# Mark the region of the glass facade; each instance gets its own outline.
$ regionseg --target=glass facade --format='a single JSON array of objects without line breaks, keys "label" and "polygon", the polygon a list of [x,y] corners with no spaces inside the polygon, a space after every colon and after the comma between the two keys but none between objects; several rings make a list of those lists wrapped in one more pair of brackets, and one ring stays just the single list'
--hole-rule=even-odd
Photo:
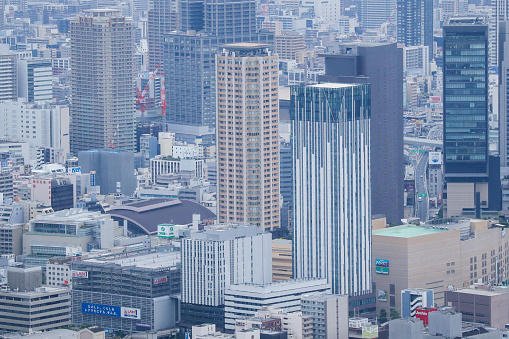
[{"label": "glass facade", "polygon": [[464,178],[472,181],[473,176],[479,181],[487,181],[488,165],[488,27],[477,20],[473,21],[461,20],[455,21],[451,19],[450,24],[444,27],[444,84],[443,89],[444,111],[444,154],[445,174],[449,182],[460,181]]}]

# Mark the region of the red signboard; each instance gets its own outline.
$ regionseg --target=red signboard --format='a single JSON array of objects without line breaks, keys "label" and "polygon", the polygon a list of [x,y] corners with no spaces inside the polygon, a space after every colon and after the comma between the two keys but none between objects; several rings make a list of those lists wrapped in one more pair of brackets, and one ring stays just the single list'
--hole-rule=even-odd
[{"label": "red signboard", "polygon": [[437,311],[437,308],[419,308],[421,309],[416,309],[416,312],[415,317],[418,319],[422,320],[425,325],[429,324],[428,323],[429,312]]}]

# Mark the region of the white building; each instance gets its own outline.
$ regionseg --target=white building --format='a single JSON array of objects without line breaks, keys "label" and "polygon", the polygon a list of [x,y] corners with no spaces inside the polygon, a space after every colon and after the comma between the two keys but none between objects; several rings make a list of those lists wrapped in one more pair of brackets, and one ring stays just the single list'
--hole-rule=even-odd
[{"label": "white building", "polygon": [[341,339],[349,337],[349,325],[348,296],[344,295],[324,294],[313,294],[315,295],[304,296],[302,299],[302,314],[313,318],[313,339]]},{"label": "white building", "polygon": [[270,306],[281,309],[285,312],[296,312],[301,311],[301,298],[305,295],[317,292],[330,292],[330,286],[325,279],[312,279],[300,279],[261,284],[241,284],[231,285],[225,292],[225,326],[226,330],[235,330],[235,325],[237,320],[245,317],[253,317],[256,313],[264,307]]},{"label": "white building", "polygon": [[403,47],[403,66],[404,74],[419,74],[423,76],[430,76],[431,72],[430,69],[429,50],[429,46],[412,46],[408,47]]},{"label": "white building", "polygon": [[33,58],[35,59],[23,59],[17,61],[18,91],[18,98],[22,98],[27,102],[31,103],[38,102],[51,102],[53,97],[52,88],[52,63],[50,59]]},{"label": "white building", "polygon": [[194,231],[190,238],[183,239],[182,244],[182,302],[216,307],[225,304],[225,291],[233,284],[251,283],[260,284],[266,284],[272,280],[272,247],[271,234],[267,233],[253,225],[229,224],[223,224],[201,231]]},{"label": "white building", "polygon": [[70,149],[69,142],[69,106],[54,105],[47,103],[41,105],[33,104],[28,104],[20,100],[3,102],[0,106],[0,138],[14,139],[26,142],[31,146],[36,147],[42,147],[62,149],[65,154],[69,153]]},{"label": "white building", "polygon": [[46,284],[53,287],[58,286],[63,287],[72,286],[71,282],[72,276],[72,272],[69,264],[65,262],[57,260],[50,260],[46,265]]},{"label": "white building", "polygon": [[205,178],[205,168],[203,159],[177,159],[173,157],[169,156],[163,156],[161,155],[154,158],[150,159],[150,170],[152,183],[156,183],[158,176],[170,174],[176,174],[182,171],[194,172],[193,175],[196,178]]}]

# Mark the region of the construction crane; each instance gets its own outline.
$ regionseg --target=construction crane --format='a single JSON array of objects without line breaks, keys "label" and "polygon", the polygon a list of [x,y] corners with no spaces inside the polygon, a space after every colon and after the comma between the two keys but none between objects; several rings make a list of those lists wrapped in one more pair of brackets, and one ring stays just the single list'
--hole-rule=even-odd
[{"label": "construction crane", "polygon": [[381,25],[381,34],[385,33],[386,27],[389,25],[392,18],[396,11],[397,7],[397,4],[392,10],[386,22]]},{"label": "construction crane", "polygon": [[137,99],[136,103],[140,105],[140,110],[142,114],[142,116],[145,112],[145,98],[147,94],[147,92],[149,88],[161,66],[161,64],[159,64],[157,68],[154,70],[150,76],[148,81],[145,87],[141,92],[139,88],[136,88],[137,92]]},{"label": "construction crane", "polygon": [[107,148],[114,150],[115,148],[114,144],[115,140],[118,136],[119,128],[119,124],[117,124],[117,127],[112,139],[110,139],[110,146]]}]

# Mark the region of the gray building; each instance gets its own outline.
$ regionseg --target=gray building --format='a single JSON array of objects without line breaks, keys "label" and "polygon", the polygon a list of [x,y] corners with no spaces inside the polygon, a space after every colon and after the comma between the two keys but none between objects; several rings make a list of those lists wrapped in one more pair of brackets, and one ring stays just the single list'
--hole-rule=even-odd
[{"label": "gray building", "polygon": [[73,262],[71,267],[75,277],[72,281],[72,323],[77,324],[89,323],[97,325],[103,328],[126,331],[155,331],[174,327],[178,319],[178,296],[181,292],[179,251],[173,252],[156,252],[139,255],[129,256],[122,254],[96,259],[91,259],[79,262]]},{"label": "gray building", "polygon": [[382,24],[388,22],[391,15],[395,11],[396,7],[396,0],[358,0],[358,6],[360,7],[359,16],[359,20],[362,28],[370,30],[380,30]]},{"label": "gray building", "polygon": [[370,86],[366,84],[349,84],[326,83],[309,86],[292,86],[291,91],[291,115],[294,177],[294,201],[293,226],[294,278],[326,278],[331,285],[333,294],[347,294],[354,298],[361,298],[356,309],[361,312],[373,311],[375,299],[371,294],[372,271],[371,266],[371,234],[370,145]]},{"label": "gray building", "polygon": [[163,49],[164,33],[169,33],[179,29],[180,24],[179,1],[171,0],[172,1],[162,0],[150,0],[148,3],[147,34],[149,65],[149,71],[154,71],[163,61]]},{"label": "gray building", "polygon": [[403,217],[404,201],[403,116],[403,51],[394,43],[362,43],[360,44],[345,44],[340,46],[340,53],[323,55],[325,59],[325,75],[319,77],[320,82],[359,83],[369,83],[371,87],[371,156],[371,188],[372,192],[371,213],[385,215],[389,223],[400,224]]},{"label": "gray building", "polygon": [[428,331],[430,335],[442,336],[448,338],[452,338],[463,337],[462,324],[462,317],[461,313],[455,312],[453,308],[444,307],[434,312],[430,312],[428,315],[429,326],[428,327]]},{"label": "gray building", "polygon": [[135,93],[133,80],[134,52],[134,37],[132,20],[123,16],[121,10],[103,9],[89,10],[72,20],[70,33],[71,41],[71,86],[72,104],[70,108],[71,124],[71,152],[76,154],[80,151],[113,147],[117,149],[135,151],[135,127],[134,123],[135,103]]},{"label": "gray building", "polygon": [[313,339],[339,339],[348,338],[349,327],[348,296],[344,295],[324,294],[313,294],[308,296],[303,296],[302,301],[301,308],[303,316],[310,316],[313,320]]},{"label": "gray building", "polygon": [[103,150],[87,151],[79,152],[79,166],[81,166],[83,173],[95,172],[94,179],[91,179],[91,186],[100,186],[101,194],[107,195],[107,194],[120,192],[128,196],[132,195],[137,185],[136,177],[134,174],[134,153],[129,151]]},{"label": "gray building", "polygon": [[16,57],[14,54],[10,54],[5,44],[4,46],[0,47],[0,101],[7,100],[15,100],[17,97],[17,70]]},{"label": "gray building", "polygon": [[9,267],[7,271],[7,284],[11,290],[21,291],[22,292],[33,291],[42,285],[42,271],[41,267],[34,267],[30,268],[22,267]]},{"label": "gray building", "polygon": [[18,60],[17,63],[18,89],[18,97],[22,98],[31,103],[45,101],[51,101],[53,97],[52,88],[52,82],[53,78],[52,71],[52,63],[51,59],[38,59]]},{"label": "gray building", "polygon": [[[22,255],[22,241],[23,225],[8,225],[0,225],[0,254],[9,254]],[[19,209],[17,210],[23,217],[23,210],[20,205],[21,212]],[[0,206],[1,209],[4,206]]]},{"label": "gray building", "polygon": [[182,31],[165,35],[164,42],[164,57],[165,71],[167,92],[168,112],[174,115],[170,121],[178,124],[207,126],[214,127],[216,123],[215,55],[220,51],[220,45],[242,42],[250,42],[273,43],[273,32],[258,34],[256,28],[256,2],[252,0],[219,1],[207,0],[187,0],[182,2]]},{"label": "gray building", "polygon": [[405,319],[401,319],[391,320],[389,323],[389,339],[406,339],[410,338],[415,339],[424,339],[424,326],[422,321],[418,319],[412,318],[407,318]]},{"label": "gray building", "polygon": [[38,287],[35,291],[23,292],[16,292],[12,291],[4,292],[0,292],[0,302],[2,306],[0,309],[0,331],[21,332],[30,333],[36,331],[42,331],[54,329],[70,324],[71,310],[71,301],[70,290],[66,288]]},{"label": "gray building", "polygon": [[433,60],[433,5],[434,1],[430,0],[397,0],[397,39],[398,43],[404,43],[406,47],[413,46],[420,46],[424,45],[429,47],[429,60]]}]

